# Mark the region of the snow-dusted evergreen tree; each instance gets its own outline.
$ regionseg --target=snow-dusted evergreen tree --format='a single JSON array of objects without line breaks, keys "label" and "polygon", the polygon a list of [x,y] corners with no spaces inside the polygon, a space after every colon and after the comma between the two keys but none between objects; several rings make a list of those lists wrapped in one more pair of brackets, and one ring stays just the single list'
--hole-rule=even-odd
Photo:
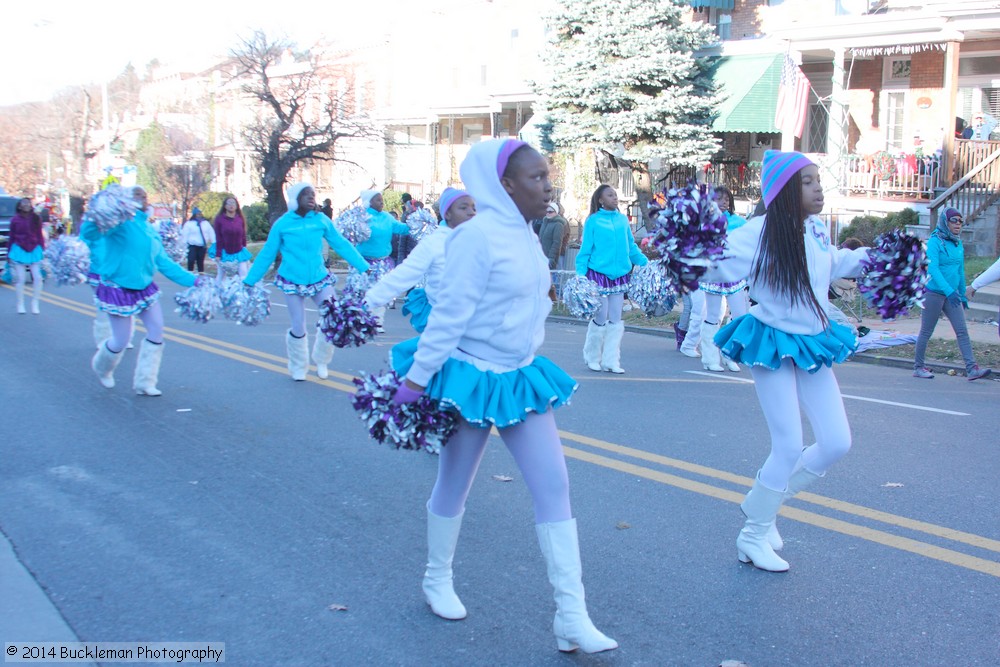
[{"label": "snow-dusted evergreen tree", "polygon": [[638,195],[645,205],[650,195],[648,160],[659,157],[671,165],[699,165],[709,159],[720,147],[710,130],[719,100],[707,62],[694,57],[695,51],[717,40],[711,26],[703,23],[683,23],[682,15],[691,5],[685,0],[556,0],[557,7],[546,19],[553,40],[543,55],[545,79],[536,82],[540,100],[549,115],[546,129],[555,148],[600,147],[633,161]]}]

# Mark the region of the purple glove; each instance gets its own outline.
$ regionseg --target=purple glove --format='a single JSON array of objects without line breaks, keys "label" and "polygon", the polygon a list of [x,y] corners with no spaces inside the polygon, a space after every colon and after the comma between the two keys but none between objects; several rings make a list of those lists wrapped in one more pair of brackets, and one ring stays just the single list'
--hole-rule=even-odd
[{"label": "purple glove", "polygon": [[405,403],[411,403],[417,400],[423,393],[423,391],[410,388],[404,381],[399,386],[393,396],[393,403],[397,405]]}]

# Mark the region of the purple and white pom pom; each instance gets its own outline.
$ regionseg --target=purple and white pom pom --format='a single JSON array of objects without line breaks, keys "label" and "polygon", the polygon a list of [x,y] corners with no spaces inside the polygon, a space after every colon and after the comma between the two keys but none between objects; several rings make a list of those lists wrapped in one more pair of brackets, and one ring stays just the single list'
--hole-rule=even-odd
[{"label": "purple and white pom pom", "polygon": [[379,376],[370,375],[352,380],[358,388],[352,399],[352,405],[366,425],[372,438],[381,443],[390,444],[399,449],[421,450],[437,455],[457,428],[458,418],[456,411],[442,409],[440,403],[425,394],[412,403],[395,404],[392,399],[401,381],[394,371],[388,371]]},{"label": "purple and white pom pom", "polygon": [[44,254],[47,266],[46,271],[55,277],[56,284],[60,286],[81,284],[87,281],[87,276],[90,265],[90,254],[88,246],[76,237],[63,235],[49,241],[45,249]]},{"label": "purple and white pom pom", "polygon": [[602,301],[598,284],[585,276],[575,275],[567,280],[563,286],[561,298],[564,304],[572,316],[584,319],[590,319],[602,305]]},{"label": "purple and white pom pom", "polygon": [[220,300],[216,284],[210,280],[199,278],[194,285],[175,295],[175,301],[178,306],[175,311],[183,316],[198,322],[206,323],[222,310],[222,304]]},{"label": "purple and white pom pom", "polygon": [[103,234],[122,223],[132,219],[138,209],[138,203],[132,198],[130,190],[126,190],[117,184],[113,184],[94,194],[89,200],[83,216],[83,222],[92,222]]},{"label": "purple and white pom pom", "polygon": [[353,295],[357,298],[362,298],[374,283],[372,282],[370,272],[358,273],[352,268],[349,272],[345,280],[344,293],[348,293]]},{"label": "purple and white pom pom", "polygon": [[360,207],[351,207],[342,212],[334,221],[334,224],[337,229],[353,246],[364,242],[370,239],[371,233],[371,228],[369,222],[369,215],[365,209]]},{"label": "purple and white pom pom", "polygon": [[705,184],[690,183],[683,188],[671,189],[665,193],[665,206],[654,219],[653,234],[651,244],[666,262],[675,283],[683,291],[694,291],[698,289],[698,280],[712,264],[722,258],[726,245],[726,219],[716,203],[713,192]]},{"label": "purple and white pom pom", "polygon": [[159,230],[159,234],[165,250],[170,258],[177,263],[181,263],[186,259],[187,251],[186,244],[183,243],[180,236],[180,226],[173,222],[168,220],[164,220],[160,222]]},{"label": "purple and white pom pom", "polygon": [[270,315],[269,291],[256,285],[251,286],[245,284],[238,278],[232,278],[224,281],[219,288],[219,294],[222,305],[222,311],[225,318],[240,325],[249,326],[257,326]]},{"label": "purple and white pom pom", "polygon": [[922,305],[928,279],[926,255],[922,240],[898,229],[878,236],[868,252],[868,256],[862,263],[862,274],[858,281],[859,291],[884,320],[906,315],[910,309]]},{"label": "purple and white pom pom", "polygon": [[667,267],[661,259],[636,268],[631,275],[628,288],[628,298],[639,306],[647,316],[651,316],[660,308],[666,311],[672,310],[676,302],[677,289]]},{"label": "purple and white pom pom", "polygon": [[435,231],[439,224],[433,213],[425,208],[418,208],[406,217],[406,224],[410,227],[411,235],[415,241],[419,243],[426,235]]},{"label": "purple and white pom pom", "polygon": [[378,319],[371,314],[363,300],[350,293],[346,293],[341,296],[325,300],[319,307],[319,327],[329,342],[339,348],[361,346],[375,337],[378,326]]}]

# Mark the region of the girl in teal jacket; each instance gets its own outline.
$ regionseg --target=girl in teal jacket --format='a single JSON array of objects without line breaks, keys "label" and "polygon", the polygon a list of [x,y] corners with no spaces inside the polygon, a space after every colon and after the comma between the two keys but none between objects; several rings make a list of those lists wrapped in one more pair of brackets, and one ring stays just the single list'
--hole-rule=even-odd
[{"label": "girl in teal jacket", "polygon": [[641,266],[648,263],[635,241],[627,218],[618,211],[618,195],[610,185],[600,185],[592,195],[590,208],[591,214],[585,221],[581,246],[576,259],[576,274],[590,278],[598,284],[602,298],[602,305],[589,324],[584,349],[584,360],[591,370],[624,373],[620,365],[620,347],[624,331],[622,315],[625,294],[633,266]]},{"label": "girl in teal jacket", "polygon": [[981,369],[975,361],[963,309],[967,307],[964,259],[964,250],[960,235],[964,222],[961,212],[951,207],[941,212],[937,225],[927,242],[928,270],[930,278],[921,316],[921,326],[916,345],[913,376],[918,378],[933,379],[933,373],[924,364],[926,348],[942,312],[947,316],[952,326],[967,369],[967,380],[973,380],[988,377],[992,369]]},{"label": "girl in teal jacket", "polygon": [[135,187],[131,194],[139,206],[133,218],[103,233],[92,221],[83,222],[79,235],[90,247],[99,249],[97,269],[101,270],[95,294],[95,305],[109,317],[111,336],[101,344],[93,358],[91,365],[102,385],[109,389],[115,386],[113,374],[132,336],[133,318],[138,315],[148,332],[141,345],[135,371],[133,387],[138,395],[159,396],[162,392],[156,387],[163,350],[163,313],[159,302],[160,291],[153,278],[157,270],[174,282],[185,287],[195,285],[196,276],[182,268],[167,255],[159,236],[150,225],[146,211],[147,195],[143,188]]},{"label": "girl in teal jacket", "polygon": [[[323,256],[323,240],[359,272],[367,271],[369,266],[358,252],[337,230],[330,219],[315,209],[316,192],[309,183],[299,182],[288,188],[286,195],[288,211],[273,223],[264,246],[260,251],[243,282],[251,286],[261,280],[280,252],[282,257],[274,282],[285,294],[291,325],[286,335],[289,373],[295,381],[305,381],[308,365],[308,344],[306,328],[305,300],[310,297],[318,306],[334,295],[335,278],[326,267]],[[334,349],[321,332],[317,331],[312,353],[319,378],[328,378],[328,364],[332,358]]]},{"label": "girl in teal jacket", "polygon": [[[368,285],[373,285],[396,267],[395,262],[392,257],[392,236],[410,234],[410,228],[406,224],[396,221],[391,215],[384,211],[384,200],[382,194],[376,190],[363,190],[361,194],[361,200],[367,211],[371,233],[370,238],[356,246],[358,251],[372,267]],[[382,306],[371,310],[379,322],[380,332],[386,307]]]}]

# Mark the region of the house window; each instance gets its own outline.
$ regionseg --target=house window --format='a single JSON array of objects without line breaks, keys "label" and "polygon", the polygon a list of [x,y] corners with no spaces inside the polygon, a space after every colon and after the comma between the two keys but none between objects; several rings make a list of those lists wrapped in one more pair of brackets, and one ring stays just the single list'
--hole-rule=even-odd
[{"label": "house window", "polygon": [[885,58],[883,68],[883,82],[885,86],[894,86],[898,87],[908,85],[910,79],[911,67],[911,59],[908,57],[899,57],[895,58]]},{"label": "house window", "polygon": [[885,123],[887,150],[892,153],[897,153],[903,150],[904,142],[905,92],[890,92],[886,94],[885,117]]},{"label": "house window", "polygon": [[483,124],[468,124],[463,126],[463,143],[468,144],[478,143],[483,137]]},{"label": "house window", "polygon": [[716,26],[716,33],[721,40],[725,41],[731,39],[731,32],[732,16],[729,14],[720,14],[718,18]]},{"label": "house window", "polygon": [[820,102],[810,104],[808,115],[808,131],[806,139],[806,152],[811,153],[828,153],[828,140],[829,112],[827,106]]}]

